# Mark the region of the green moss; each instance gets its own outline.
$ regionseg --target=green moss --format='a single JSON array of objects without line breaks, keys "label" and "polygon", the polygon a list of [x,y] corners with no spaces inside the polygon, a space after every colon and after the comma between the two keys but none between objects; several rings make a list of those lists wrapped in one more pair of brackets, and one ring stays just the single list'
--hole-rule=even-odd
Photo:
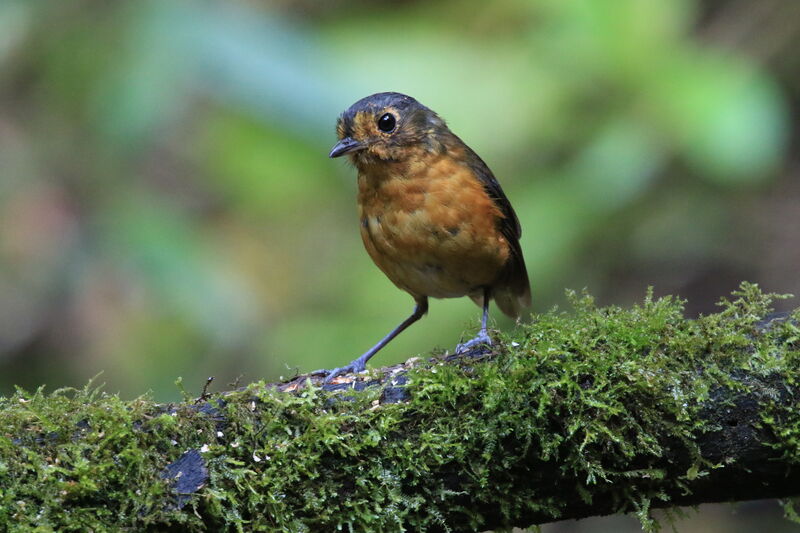
[{"label": "green moss", "polygon": [[[127,402],[94,389],[24,392],[0,400],[0,522],[13,531],[155,530],[312,531],[478,530],[489,522],[512,525],[521,517],[545,515],[557,519],[571,503],[565,493],[586,501],[609,497],[620,510],[637,512],[648,529],[658,526],[647,517],[652,503],[668,501],[717,466],[702,460],[696,436],[716,427],[701,415],[704,401],[719,388],[747,389],[737,372],[773,377],[794,386],[800,361],[800,330],[788,320],[762,331],[759,327],[775,295],[762,294],[755,285],[745,284],[731,298],[721,301],[721,312],[694,320],[685,319],[681,300],[648,297],[632,309],[598,308],[588,294],[569,293],[572,311],[548,311],[509,335],[498,334],[501,348],[490,362],[426,363],[408,372],[412,394],[406,403],[381,403],[381,388],[331,393],[309,385],[291,394],[257,383],[242,391],[209,398],[206,410],[188,402],[175,406],[157,406],[146,397]],[[771,443],[789,464],[800,462],[800,409],[780,399],[786,388],[763,411],[763,424],[776,436]],[[209,469],[208,483],[180,508],[162,471],[188,449],[200,449]]]}]

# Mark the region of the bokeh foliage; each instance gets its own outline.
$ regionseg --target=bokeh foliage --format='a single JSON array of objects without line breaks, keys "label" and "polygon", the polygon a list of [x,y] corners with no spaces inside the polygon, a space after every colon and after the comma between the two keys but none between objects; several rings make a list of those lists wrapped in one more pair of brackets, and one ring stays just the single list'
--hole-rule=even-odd
[{"label": "bokeh foliage", "polygon": [[[675,291],[707,306],[747,277],[777,291],[799,290],[797,253],[775,253],[796,246],[798,213],[786,199],[800,196],[788,154],[799,85],[791,2],[770,2],[773,12],[755,14],[774,45],[754,47],[747,12],[736,2],[543,0],[495,2],[390,2],[274,3],[64,2],[7,1],[0,4],[0,392],[13,385],[79,385],[100,371],[109,389],[131,396],[152,388],[157,399],[174,399],[176,375],[198,390],[208,374],[224,383],[243,373],[246,381],[339,365],[359,354],[409,313],[413,303],[373,266],[359,242],[354,204],[354,170],[344,162],[327,160],[336,115],[359,97],[381,90],[405,91],[437,111],[492,167],[519,213],[536,310],[561,301],[564,287],[588,286],[605,302],[626,304],[652,283],[658,294]],[[433,302],[430,315],[397,340],[375,361],[381,364],[438,347],[451,348],[477,318],[477,309],[467,299]]]}]

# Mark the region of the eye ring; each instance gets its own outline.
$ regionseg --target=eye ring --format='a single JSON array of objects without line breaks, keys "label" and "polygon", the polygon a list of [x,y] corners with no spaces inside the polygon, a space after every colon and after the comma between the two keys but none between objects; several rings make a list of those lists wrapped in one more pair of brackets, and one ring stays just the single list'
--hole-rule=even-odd
[{"label": "eye ring", "polygon": [[385,133],[391,133],[396,127],[397,120],[395,116],[391,113],[385,113],[378,119],[377,124],[379,130]]}]

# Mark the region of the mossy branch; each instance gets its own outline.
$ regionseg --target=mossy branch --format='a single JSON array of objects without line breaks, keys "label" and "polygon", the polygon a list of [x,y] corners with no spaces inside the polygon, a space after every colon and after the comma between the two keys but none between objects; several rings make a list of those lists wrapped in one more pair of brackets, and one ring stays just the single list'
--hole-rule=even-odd
[{"label": "mossy branch", "polygon": [[318,376],[303,376],[278,384],[253,384],[245,389],[173,405],[157,405],[146,397],[127,402],[93,388],[17,394],[0,400],[0,524],[11,531],[145,530],[382,531],[472,531],[622,512],[637,512],[647,528],[658,527],[648,516],[651,508],[770,497],[792,497],[800,493],[800,392],[797,381],[800,364],[800,312],[768,320],[772,297],[745,283],[714,315],[686,320],[681,300],[648,298],[633,309],[597,308],[589,295],[570,295],[574,311],[540,314],[510,337],[500,337],[493,353],[478,356],[411,362],[321,389]]}]

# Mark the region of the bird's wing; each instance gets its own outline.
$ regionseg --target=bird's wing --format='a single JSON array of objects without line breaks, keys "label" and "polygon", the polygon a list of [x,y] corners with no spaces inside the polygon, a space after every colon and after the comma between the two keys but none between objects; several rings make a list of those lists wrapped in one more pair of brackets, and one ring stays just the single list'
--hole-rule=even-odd
[{"label": "bird's wing", "polygon": [[503,215],[498,221],[499,229],[510,245],[511,257],[507,265],[502,286],[495,288],[494,293],[495,300],[503,311],[510,316],[518,316],[520,309],[530,305],[530,286],[526,268],[519,240],[521,236],[521,226],[518,218],[511,204],[494,175],[483,160],[465,144],[468,156],[468,164],[482,184],[488,195],[498,207]]},{"label": "bird's wing", "polygon": [[500,222],[500,229],[504,236],[511,242],[517,243],[521,235],[521,227],[517,216],[511,204],[494,175],[483,160],[472,150],[468,146],[464,145],[466,147],[468,156],[468,165],[482,184],[484,189],[501,211],[504,216]]}]

